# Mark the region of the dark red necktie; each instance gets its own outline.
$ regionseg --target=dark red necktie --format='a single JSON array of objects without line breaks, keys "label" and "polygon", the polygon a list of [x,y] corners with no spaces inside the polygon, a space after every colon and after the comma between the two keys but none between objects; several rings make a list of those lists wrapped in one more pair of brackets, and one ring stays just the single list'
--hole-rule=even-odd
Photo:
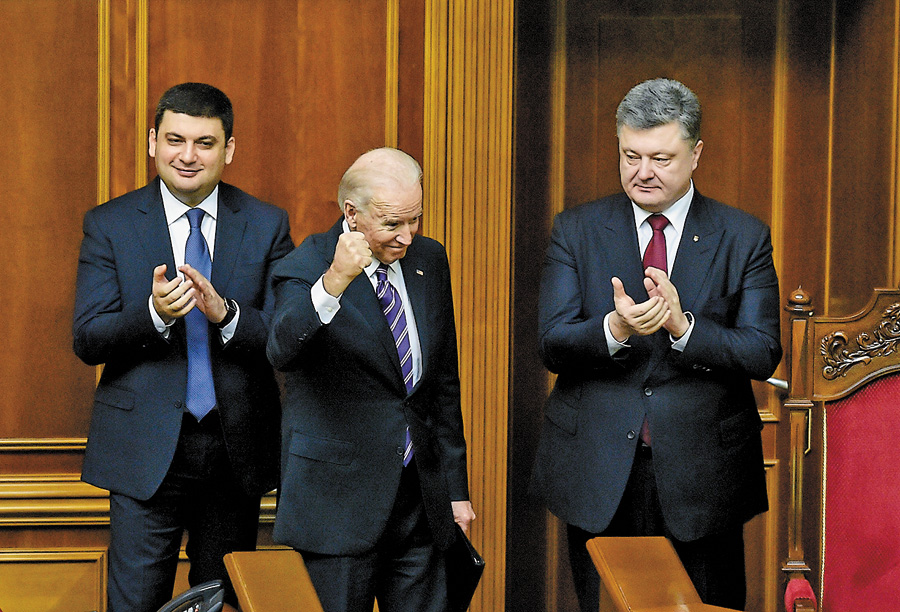
[{"label": "dark red necktie", "polygon": [[[643,262],[644,269],[651,267],[657,268],[668,274],[666,241],[664,233],[664,228],[669,224],[669,220],[663,215],[659,214],[654,214],[646,219],[654,231],[649,243],[644,253]],[[646,445],[651,446],[651,437],[648,420],[646,414],[641,427],[640,436],[641,439]]]},{"label": "dark red necktie", "polygon": [[659,214],[654,214],[646,219],[654,231],[643,257],[643,265],[645,269],[649,267],[654,267],[668,273],[667,266],[667,252],[664,228],[669,224],[669,220],[663,215]]}]

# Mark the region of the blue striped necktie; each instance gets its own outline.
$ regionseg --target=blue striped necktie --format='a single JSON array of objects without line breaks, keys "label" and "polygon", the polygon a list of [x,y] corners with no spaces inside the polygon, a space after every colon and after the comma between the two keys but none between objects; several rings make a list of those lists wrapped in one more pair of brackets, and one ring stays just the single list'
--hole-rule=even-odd
[{"label": "blue striped necktie", "polygon": [[[195,306],[185,317],[187,344],[187,359],[188,363],[186,397],[187,408],[199,421],[212,410],[216,402],[208,340],[209,324],[205,315]],[[190,226],[190,230],[185,249],[185,263],[190,265],[208,279],[211,275],[211,259],[207,243],[200,229],[200,224],[205,213],[202,209],[193,208],[186,213]]]},{"label": "blue striped necktie", "polygon": [[[376,270],[376,294],[392,333],[398,353],[405,387],[408,394],[413,387],[412,353],[409,338],[407,322],[401,298],[395,287],[387,279],[387,264],[381,263]],[[403,466],[408,465],[413,455],[412,443],[408,427],[407,425],[404,444],[404,453]]]}]

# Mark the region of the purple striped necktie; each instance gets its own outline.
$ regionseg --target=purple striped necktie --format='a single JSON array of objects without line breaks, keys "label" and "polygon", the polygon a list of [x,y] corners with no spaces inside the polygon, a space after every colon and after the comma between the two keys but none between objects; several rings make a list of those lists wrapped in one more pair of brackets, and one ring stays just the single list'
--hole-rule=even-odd
[{"label": "purple striped necktie", "polygon": [[[396,289],[389,281],[387,277],[388,266],[381,262],[376,270],[376,294],[393,336],[398,353],[405,387],[408,394],[413,388],[412,353],[409,338],[407,321],[400,296]],[[412,458],[413,452],[411,437],[407,426],[404,443],[404,452],[403,465],[407,466]]]}]

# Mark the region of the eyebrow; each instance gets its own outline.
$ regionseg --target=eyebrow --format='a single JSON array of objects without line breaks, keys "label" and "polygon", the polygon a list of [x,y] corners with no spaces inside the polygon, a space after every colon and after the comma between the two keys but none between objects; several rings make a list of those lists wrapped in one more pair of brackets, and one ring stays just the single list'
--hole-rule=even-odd
[{"label": "eyebrow", "polygon": [[[218,139],[214,135],[210,134],[206,134],[198,137],[194,139],[194,141],[209,140],[215,141],[216,143]],[[185,136],[173,131],[169,131],[164,134],[164,138],[174,137],[179,138],[183,140],[188,140]]]}]

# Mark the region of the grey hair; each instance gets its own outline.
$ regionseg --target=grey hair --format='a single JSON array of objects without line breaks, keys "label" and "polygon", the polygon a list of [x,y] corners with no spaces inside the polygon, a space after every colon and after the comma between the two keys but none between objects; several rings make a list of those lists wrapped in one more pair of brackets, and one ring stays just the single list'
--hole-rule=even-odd
[{"label": "grey hair", "polygon": [[345,201],[351,201],[357,209],[366,210],[385,188],[408,187],[422,182],[422,169],[418,162],[408,154],[398,149],[386,147],[371,150],[361,156],[350,166],[341,179],[338,192],[338,204],[343,212]]},{"label": "grey hair", "polygon": [[641,82],[631,89],[622,100],[616,112],[617,135],[623,125],[636,130],[644,130],[675,122],[680,125],[682,136],[693,148],[700,139],[701,109],[699,100],[693,92],[679,81],[661,78]]}]

